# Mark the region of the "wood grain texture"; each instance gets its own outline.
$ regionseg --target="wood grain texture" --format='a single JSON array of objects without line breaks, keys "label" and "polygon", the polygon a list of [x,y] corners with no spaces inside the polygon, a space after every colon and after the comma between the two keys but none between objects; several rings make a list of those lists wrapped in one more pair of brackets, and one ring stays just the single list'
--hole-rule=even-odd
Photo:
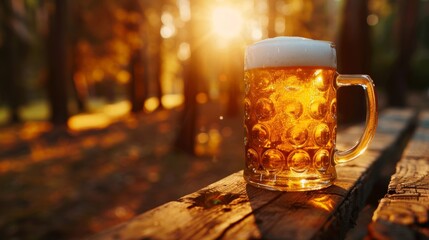
[{"label": "wood grain texture", "polygon": [[414,157],[418,158],[423,157],[429,157],[429,111],[424,111],[420,113],[418,126],[413,136],[412,140],[405,150],[404,155],[404,156],[409,157]]},{"label": "wood grain texture", "polygon": [[[348,164],[337,165],[338,178],[332,187],[316,191],[304,192],[278,192],[259,189],[246,184],[242,176],[242,171],[233,174],[196,192],[148,211],[125,223],[91,237],[91,239],[326,239],[339,239],[344,237],[347,229],[353,225],[374,183],[377,179],[377,174],[384,162],[390,159],[398,151],[395,147],[400,142],[406,139],[406,135],[413,123],[414,112],[409,110],[389,110],[381,115],[380,122],[384,126],[379,128],[373,141],[375,147],[368,150],[365,154]],[[362,131],[362,126],[356,126],[344,130],[339,133],[338,141],[345,145],[352,143],[358,139]]]},{"label": "wood grain texture", "polygon": [[378,207],[373,216],[373,221],[370,226],[369,237],[377,239],[429,239],[428,216],[429,208],[429,111],[421,112],[416,130],[405,150],[403,156],[396,166],[396,173],[393,175],[389,184],[386,196],[381,200]]}]

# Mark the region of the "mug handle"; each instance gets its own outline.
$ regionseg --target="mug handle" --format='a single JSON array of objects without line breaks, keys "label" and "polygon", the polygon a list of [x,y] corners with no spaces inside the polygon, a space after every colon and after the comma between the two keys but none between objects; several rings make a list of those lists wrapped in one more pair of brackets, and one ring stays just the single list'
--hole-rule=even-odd
[{"label": "mug handle", "polygon": [[374,135],[376,130],[378,118],[377,117],[378,110],[377,109],[377,102],[376,95],[373,82],[371,78],[367,75],[337,75],[336,79],[336,83],[337,89],[341,87],[350,86],[360,86],[364,89],[366,98],[366,122],[364,131],[358,142],[352,147],[346,150],[342,151],[336,151],[334,155],[334,160],[336,164],[344,163],[354,159],[360,155],[365,151]]}]

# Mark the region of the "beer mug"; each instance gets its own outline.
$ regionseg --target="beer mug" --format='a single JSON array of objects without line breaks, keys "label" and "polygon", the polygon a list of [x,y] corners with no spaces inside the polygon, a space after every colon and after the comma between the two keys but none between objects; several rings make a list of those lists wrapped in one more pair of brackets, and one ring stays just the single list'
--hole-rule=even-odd
[{"label": "beer mug", "polygon": [[[366,75],[341,75],[336,72],[336,52],[334,44],[330,42],[294,37],[277,37],[270,39],[263,40],[247,47],[245,54],[244,76],[245,94],[244,102],[245,158],[244,178],[248,183],[257,187],[273,190],[288,191],[302,191],[322,189],[331,185],[336,177],[335,165],[349,161],[357,157],[365,151],[375,132],[377,121],[377,106],[374,85],[370,77]],[[337,88],[355,85],[361,86],[365,91],[367,107],[366,114],[366,124],[361,137],[353,147],[344,151],[336,150],[337,114]]]}]

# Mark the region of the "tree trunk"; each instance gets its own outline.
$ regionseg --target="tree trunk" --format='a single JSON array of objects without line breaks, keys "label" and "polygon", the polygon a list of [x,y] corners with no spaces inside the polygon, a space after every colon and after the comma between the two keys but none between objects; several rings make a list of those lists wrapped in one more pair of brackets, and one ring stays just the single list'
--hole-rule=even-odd
[{"label": "tree trunk", "polygon": [[[160,34],[161,28],[163,24],[160,18],[159,18],[154,27],[153,31],[154,31],[153,35],[155,52],[153,57],[154,59],[154,70],[153,74],[154,78],[155,96],[159,102],[158,109],[163,109],[164,107],[162,101],[163,94],[162,85],[163,62],[162,54],[163,44],[163,39]],[[166,0],[158,0],[153,3],[155,8],[160,15],[162,14],[162,10]]]},{"label": "tree trunk", "polygon": [[140,50],[135,50],[131,58],[130,66],[131,68],[130,91],[131,112],[136,113],[142,112],[144,108],[144,103],[148,96],[147,79],[147,64],[145,58]]},{"label": "tree trunk", "polygon": [[[348,0],[345,5],[344,12],[344,17],[337,50],[338,50],[338,69],[340,74],[369,74],[370,60],[370,41],[369,28],[367,23],[368,9],[368,0]],[[365,100],[363,90],[359,87],[344,87],[339,90],[338,95],[338,118],[339,122],[348,123],[364,121],[365,117]]]},{"label": "tree trunk", "polygon": [[160,35],[161,34],[157,34],[156,41],[157,53],[155,53],[154,60],[154,74],[155,80],[154,78],[155,84],[155,97],[159,100],[159,104],[158,109],[163,109],[164,107],[162,103],[163,92],[162,87],[162,59],[162,39]]},{"label": "tree trunk", "polygon": [[75,96],[77,107],[78,111],[81,112],[85,112],[87,108],[86,105],[86,96],[85,96],[82,94],[81,94],[75,81],[73,81],[73,86],[72,84],[74,94]]},{"label": "tree trunk", "polygon": [[241,99],[240,91],[240,87],[239,85],[242,80],[243,82],[243,66],[241,62],[244,58],[242,49],[238,45],[237,43],[232,43],[230,48],[227,52],[226,60],[225,62],[227,63],[225,67],[226,69],[228,80],[227,78],[228,84],[228,99],[227,112],[226,112],[228,116],[237,116],[239,112],[241,105],[242,101],[238,101]]},{"label": "tree trunk", "polygon": [[198,29],[198,19],[196,15],[197,0],[190,0],[191,8],[192,18],[188,24],[188,31],[189,41],[192,50],[191,55],[184,69],[184,108],[179,131],[175,143],[176,148],[190,154],[195,154],[194,148],[195,146],[196,126],[198,113],[198,108],[196,100],[198,84],[202,79],[198,58],[201,51],[201,45],[196,45],[200,36]]},{"label": "tree trunk", "polygon": [[[71,70],[72,82],[73,94],[76,101],[77,107],[79,112],[84,112],[87,110],[88,90],[86,79],[84,84],[81,79],[76,79],[75,76],[81,68],[80,63],[81,61],[78,49],[79,32],[75,30],[76,31],[72,31],[71,42],[72,51],[71,52],[72,56],[70,57],[73,59],[72,64]],[[71,29],[77,29],[84,24],[83,18],[79,4],[76,4],[76,2],[71,2],[77,5],[71,5],[71,13],[72,17],[71,22]]]},{"label": "tree trunk", "polygon": [[410,63],[412,56],[415,51],[417,42],[417,29],[419,0],[400,0],[398,3],[398,15],[399,15],[396,27],[398,45],[398,55],[392,68],[390,77],[387,85],[388,101],[389,105],[399,107],[405,107],[407,104],[406,100],[407,86],[407,79],[410,78],[410,73],[411,69]]},{"label": "tree trunk", "polygon": [[[129,87],[129,96],[131,104],[131,113],[141,113],[144,109],[144,104],[149,95],[149,64],[148,60],[149,54],[149,37],[150,31],[148,31],[149,25],[146,18],[143,16],[140,22],[128,22],[126,27],[128,31],[141,35],[143,39],[141,39],[142,45],[136,45],[131,42],[128,43],[132,51],[131,59],[129,64],[131,76]],[[125,1],[125,9],[130,13],[144,11],[144,7],[140,1],[134,0]],[[142,29],[146,30],[142,35],[141,33]]]},{"label": "tree trunk", "polygon": [[3,30],[3,36],[0,53],[2,57],[1,62],[1,77],[2,79],[0,87],[0,92],[6,103],[9,108],[10,114],[9,123],[16,123],[20,121],[19,113],[19,109],[23,102],[22,97],[23,97],[21,84],[22,82],[22,74],[23,61],[27,52],[27,45],[18,35],[12,24],[13,21],[20,21],[19,16],[14,16],[16,15],[11,5],[11,0],[3,0],[0,4],[3,10],[3,18],[1,22],[2,32]]},{"label": "tree trunk", "polygon": [[69,56],[67,46],[67,5],[68,1],[64,0],[55,0],[55,8],[49,19],[49,31],[47,44],[47,53],[48,71],[47,88],[49,101],[51,109],[51,122],[56,125],[66,125],[69,115],[68,108],[67,87],[67,83],[70,79],[68,65]]},{"label": "tree trunk", "polygon": [[190,59],[185,71],[184,84],[184,107],[183,111],[180,125],[180,129],[176,138],[175,145],[176,148],[190,154],[195,154],[194,149],[195,145],[196,127],[198,107],[196,102],[197,88],[195,81],[195,65],[194,61]]}]

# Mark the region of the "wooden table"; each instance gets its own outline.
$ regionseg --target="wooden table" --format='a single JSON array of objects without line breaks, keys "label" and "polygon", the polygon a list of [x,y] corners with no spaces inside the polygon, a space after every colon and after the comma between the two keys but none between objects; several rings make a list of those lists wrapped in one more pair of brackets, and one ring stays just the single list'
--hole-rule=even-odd
[{"label": "wooden table", "polygon": [[[242,171],[233,174],[200,190],[146,212],[129,221],[90,237],[90,239],[342,239],[349,228],[355,224],[356,219],[376,181],[383,166],[390,161],[397,161],[400,157],[404,146],[415,126],[417,117],[415,109],[387,109],[380,114],[378,128],[372,143],[366,152],[359,158],[347,164],[337,165],[338,178],[332,186],[322,190],[306,192],[278,192],[259,189],[246,184],[242,176]],[[338,139],[338,148],[342,149],[345,145],[354,143],[362,133],[362,125],[356,125],[339,132]],[[415,153],[412,147],[408,147],[407,154]],[[414,161],[422,160],[408,157]],[[407,195],[414,199],[416,195]],[[373,228],[378,230],[378,224]]]},{"label": "wooden table", "polygon": [[429,239],[428,214],[429,208],[429,111],[421,112],[416,130],[408,144],[396,168],[396,172],[392,177],[385,196],[381,201],[373,217],[373,221],[370,226],[370,236],[379,239]]}]

